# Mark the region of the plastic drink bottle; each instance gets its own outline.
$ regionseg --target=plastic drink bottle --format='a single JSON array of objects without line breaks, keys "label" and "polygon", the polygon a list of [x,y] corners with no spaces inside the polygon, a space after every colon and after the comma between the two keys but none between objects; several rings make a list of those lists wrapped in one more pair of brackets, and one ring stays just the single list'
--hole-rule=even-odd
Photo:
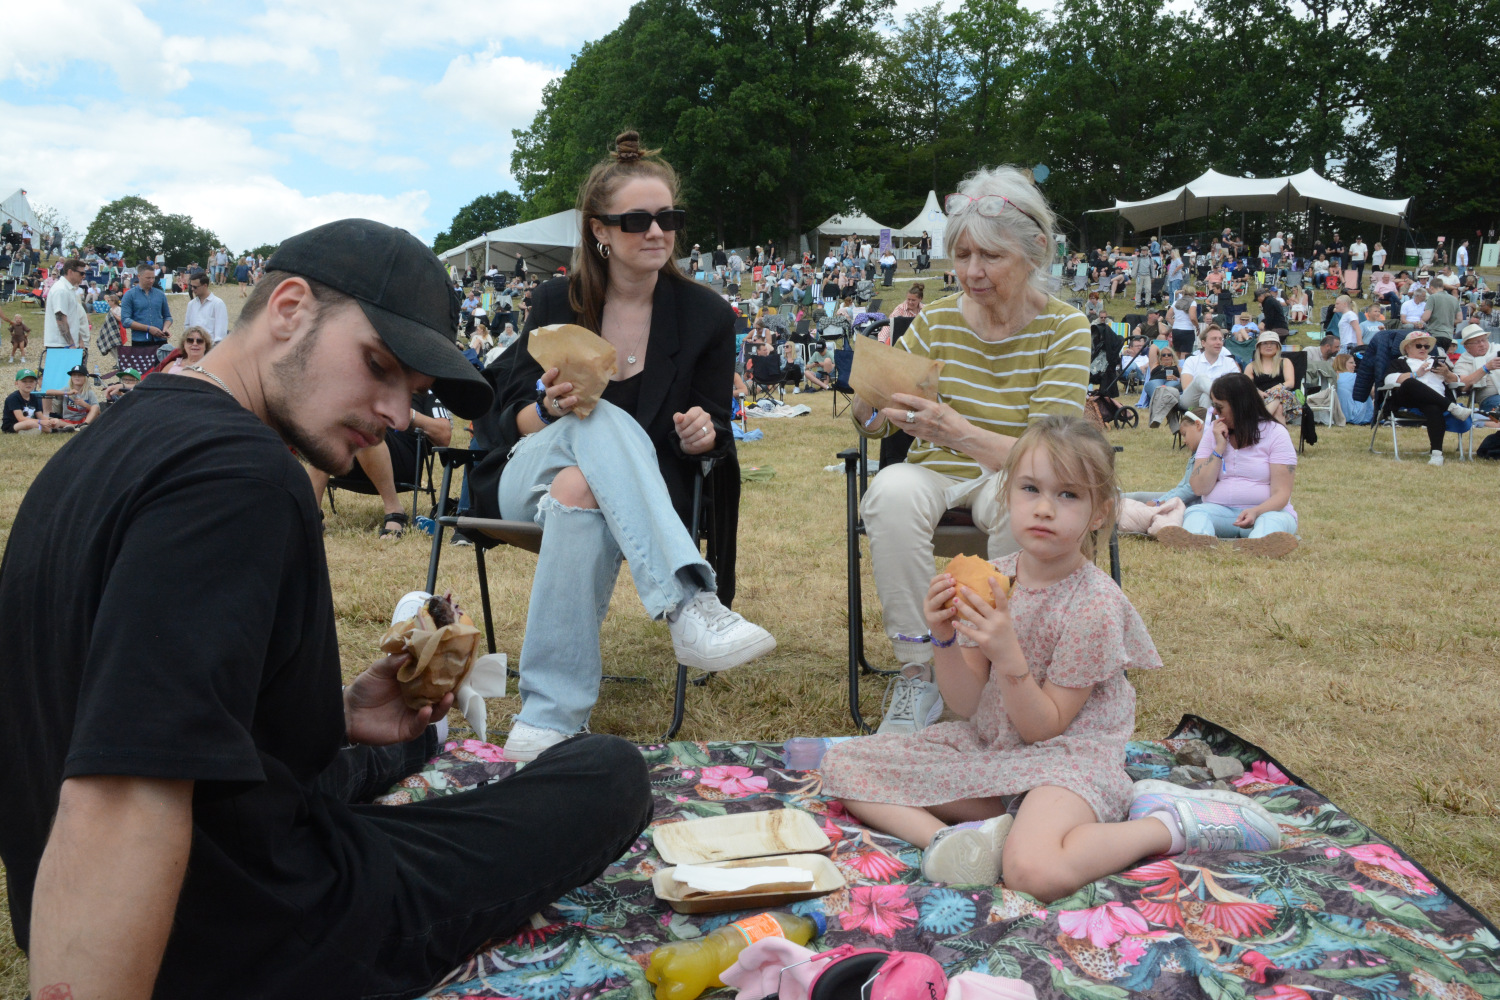
[{"label": "plastic drink bottle", "polygon": [[785,741],[783,763],[788,770],[810,770],[818,768],[823,757],[829,748],[852,737],[833,737],[831,738],[792,738]]},{"label": "plastic drink bottle", "polygon": [[780,912],[767,912],[739,920],[696,940],[672,942],[658,948],[651,954],[646,972],[647,980],[656,985],[655,1000],[694,1000],[708,988],[725,986],[718,976],[733,965],[740,952],[754,942],[767,937],[780,936],[802,946],[826,930],[826,918],[819,912],[807,917]]}]

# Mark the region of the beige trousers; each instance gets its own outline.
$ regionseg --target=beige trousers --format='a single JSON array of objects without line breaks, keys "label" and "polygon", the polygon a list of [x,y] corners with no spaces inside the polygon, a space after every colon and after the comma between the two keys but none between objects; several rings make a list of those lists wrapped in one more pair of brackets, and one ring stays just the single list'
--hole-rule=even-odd
[{"label": "beige trousers", "polygon": [[936,571],[933,535],[943,514],[951,507],[969,507],[976,526],[989,535],[988,556],[992,559],[1018,551],[998,492],[1003,479],[997,474],[977,480],[964,480],[934,472],[917,464],[903,463],[882,468],[871,481],[860,507],[870,543],[873,574],[884,617],[884,627],[898,662],[928,664],[933,659],[931,644],[898,640],[897,635],[924,636],[929,632],[922,606]]}]

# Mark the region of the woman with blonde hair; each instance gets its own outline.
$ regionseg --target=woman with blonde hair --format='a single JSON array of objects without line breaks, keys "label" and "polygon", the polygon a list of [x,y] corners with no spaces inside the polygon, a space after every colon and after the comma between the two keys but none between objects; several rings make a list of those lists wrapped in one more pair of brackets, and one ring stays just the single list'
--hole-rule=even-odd
[{"label": "woman with blonde hair", "polygon": [[147,374],[159,372],[169,374],[179,374],[186,368],[199,364],[208,351],[213,347],[211,335],[201,326],[188,326],[172,339],[172,350],[165,359]]},{"label": "woman with blonde hair", "polygon": [[[734,313],[716,291],[686,279],[676,265],[674,247],[687,215],[677,204],[678,175],[655,151],[643,150],[636,131],[620,133],[609,156],[593,168],[577,199],[583,232],[568,274],[537,287],[520,343],[502,355],[495,406],[475,427],[489,451],[472,476],[476,506],[507,519],[541,523],[543,534],[522,647],[521,708],[504,747],[509,759],[529,760],[586,727],[603,675],[599,635],[622,560],[628,561],[637,591],[651,618],[668,621],[677,662],[709,671],[732,668],[768,653],[776,645],[769,633],[725,608],[716,595],[717,578],[689,532],[694,482],[702,460],[732,453],[729,413],[734,373]],[[581,324],[616,349],[617,369],[591,413],[581,415],[576,387],[534,360],[528,346],[536,328],[559,323]]]},{"label": "woman with blonde hair", "polygon": [[885,628],[903,672],[895,682],[881,732],[915,732],[932,723],[942,711],[942,698],[931,676],[932,657],[922,607],[932,573],[936,524],[949,507],[969,507],[975,524],[988,534],[992,559],[1017,551],[995,481],[1019,435],[1046,414],[1082,416],[1089,372],[1091,337],[1085,315],[1052,294],[1055,215],[1027,170],[1006,166],[977,170],[946,201],[945,245],[957,271],[961,293],[924,306],[895,346],[915,355],[944,362],[936,401],[898,393],[894,404],[880,411],[856,396],[851,410],[860,434],[880,439],[901,431],[915,439],[905,462],[884,467],[871,482],[862,505]]},{"label": "woman with blonde hair", "polygon": [[1254,354],[1244,373],[1252,379],[1271,416],[1284,425],[1301,420],[1302,408],[1294,393],[1296,378],[1292,362],[1283,354],[1280,337],[1273,331],[1267,330],[1257,336]]}]

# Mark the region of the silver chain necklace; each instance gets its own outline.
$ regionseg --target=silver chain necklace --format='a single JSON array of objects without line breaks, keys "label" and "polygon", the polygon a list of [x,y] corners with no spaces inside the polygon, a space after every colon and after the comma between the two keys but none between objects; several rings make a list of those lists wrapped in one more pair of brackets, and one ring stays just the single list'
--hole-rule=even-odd
[{"label": "silver chain necklace", "polygon": [[219,377],[198,365],[183,366],[185,370],[197,372],[206,376],[214,382],[227,394],[237,401],[237,397]]}]

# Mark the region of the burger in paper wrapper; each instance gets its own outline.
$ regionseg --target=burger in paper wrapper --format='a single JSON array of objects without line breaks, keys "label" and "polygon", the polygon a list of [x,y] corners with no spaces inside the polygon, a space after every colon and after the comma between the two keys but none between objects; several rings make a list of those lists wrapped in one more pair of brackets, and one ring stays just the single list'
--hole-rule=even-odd
[{"label": "burger in paper wrapper", "polygon": [[1001,590],[1008,598],[1014,585],[1015,577],[1001,575],[993,564],[977,556],[965,555],[954,556],[944,571],[955,579],[955,596],[945,603],[944,608],[953,608],[960,592],[958,588],[968,587],[981,600],[991,607],[996,606],[989,581],[989,577],[998,577],[1001,583]]},{"label": "burger in paper wrapper", "polygon": [[396,673],[405,704],[414,710],[436,703],[447,693],[456,691],[467,678],[473,666],[478,648],[479,632],[470,617],[448,596],[429,598],[415,617],[392,625],[382,638],[379,648],[387,654],[407,653],[411,659]]}]

